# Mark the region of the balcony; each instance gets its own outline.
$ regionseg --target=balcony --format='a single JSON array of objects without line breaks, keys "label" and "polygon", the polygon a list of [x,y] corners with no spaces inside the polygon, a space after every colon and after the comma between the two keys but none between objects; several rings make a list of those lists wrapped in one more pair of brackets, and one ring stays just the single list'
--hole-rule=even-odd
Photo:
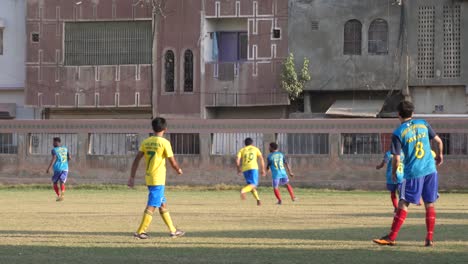
[{"label": "balcony", "polygon": [[260,106],[283,105],[289,105],[289,101],[287,93],[281,92],[274,92],[252,93],[246,93],[224,92],[206,93],[206,107],[231,107],[254,106]]}]

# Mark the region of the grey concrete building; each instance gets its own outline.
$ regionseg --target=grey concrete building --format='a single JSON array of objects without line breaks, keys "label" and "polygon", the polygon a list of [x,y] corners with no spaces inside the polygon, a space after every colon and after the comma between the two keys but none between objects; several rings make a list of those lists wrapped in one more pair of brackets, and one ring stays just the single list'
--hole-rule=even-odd
[{"label": "grey concrete building", "polygon": [[456,0],[401,0],[291,0],[289,10],[289,47],[298,60],[306,56],[311,62],[310,71],[312,79],[307,85],[304,104],[305,112],[299,117],[308,117],[320,115],[335,116],[362,116],[369,117],[394,115],[395,104],[403,98],[412,99],[416,104],[418,114],[464,114],[468,112],[467,101],[468,72],[463,70],[468,66],[468,53],[464,51],[464,43],[468,43],[468,31],[463,29],[463,25],[468,25],[468,1]]}]

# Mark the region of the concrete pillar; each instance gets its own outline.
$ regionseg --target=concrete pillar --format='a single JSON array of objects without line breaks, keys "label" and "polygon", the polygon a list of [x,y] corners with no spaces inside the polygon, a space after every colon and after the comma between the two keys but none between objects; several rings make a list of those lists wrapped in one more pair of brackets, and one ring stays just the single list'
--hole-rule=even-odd
[{"label": "concrete pillar", "polygon": [[22,168],[26,161],[28,153],[28,141],[29,143],[28,133],[18,133],[17,136],[17,160],[18,168]]},{"label": "concrete pillar", "polygon": [[342,135],[333,133],[329,135],[329,144],[330,158],[331,160],[335,160],[339,159],[341,152],[341,136]]},{"label": "concrete pillar", "polygon": [[200,134],[200,157],[201,163],[202,165],[206,165],[210,163],[211,149],[211,134],[207,133],[203,133],[205,134]]},{"label": "concrete pillar", "polygon": [[306,91],[304,91],[304,113],[310,113],[312,112],[311,107],[311,102],[310,93]]},{"label": "concrete pillar", "polygon": [[263,138],[263,146],[266,153],[262,153],[264,157],[266,157],[268,153],[269,148],[269,144],[272,142],[276,142],[276,134],[274,133],[264,133]]},{"label": "concrete pillar", "polygon": [[88,153],[89,140],[89,136],[88,133],[78,133],[77,152],[74,158],[72,155],[72,161],[74,161],[76,165],[85,168],[86,166],[86,157]]}]

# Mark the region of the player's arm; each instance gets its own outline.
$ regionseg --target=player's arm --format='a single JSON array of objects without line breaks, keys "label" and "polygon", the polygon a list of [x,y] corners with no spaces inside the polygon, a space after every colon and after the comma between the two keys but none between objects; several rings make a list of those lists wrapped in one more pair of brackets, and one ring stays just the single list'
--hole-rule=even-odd
[{"label": "player's arm", "polygon": [[236,159],[237,174],[238,173],[240,175],[242,174],[241,161],[242,153],[240,152],[238,152]]},{"label": "player's arm", "polygon": [[182,175],[183,173],[182,169],[181,169],[176,160],[174,156],[170,157],[168,159],[171,166],[177,173],[177,174]]},{"label": "player's arm", "polygon": [[378,170],[382,169],[385,165],[386,162],[385,159],[383,159],[380,164],[376,166],[377,171]]},{"label": "player's arm", "polygon": [[139,164],[141,160],[144,156],[144,152],[140,151],[139,151],[136,156],[133,162],[131,169],[131,174],[127,184],[128,186],[128,187],[132,188],[134,187],[134,183],[136,172],[138,168]]},{"label": "player's arm", "polygon": [[395,135],[393,135],[392,138],[391,150],[391,154],[393,154],[392,165],[392,178],[393,182],[397,183],[397,170],[399,166],[400,162],[400,157],[402,146],[400,138]]},{"label": "player's arm", "polygon": [[57,158],[56,155],[52,154],[52,157],[48,167],[46,171],[46,173],[49,173],[51,168],[56,161]]},{"label": "player's arm", "polygon": [[293,178],[295,177],[294,173],[293,173],[290,165],[285,156],[284,155],[283,162],[288,174],[289,174],[289,176]]},{"label": "player's arm", "polygon": [[71,156],[70,152],[67,152],[67,161],[70,162],[71,160]]},{"label": "player's arm", "polygon": [[260,153],[258,157],[260,160],[261,174],[263,177],[267,177],[266,176],[265,164],[264,159],[261,153]]},{"label": "player's arm", "polygon": [[427,124],[427,125],[429,136],[430,139],[435,141],[437,146],[435,160],[436,158],[436,164],[439,166],[443,164],[443,142],[441,139],[435,132],[429,124]]}]

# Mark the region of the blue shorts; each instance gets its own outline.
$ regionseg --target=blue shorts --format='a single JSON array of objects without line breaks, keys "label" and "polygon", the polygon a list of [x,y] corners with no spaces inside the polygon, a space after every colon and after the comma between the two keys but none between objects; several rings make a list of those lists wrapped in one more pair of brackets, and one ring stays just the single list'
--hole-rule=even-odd
[{"label": "blue shorts", "polygon": [[54,171],[54,173],[52,177],[52,182],[55,184],[59,182],[60,181],[61,183],[65,183],[67,179],[68,173],[68,171]]},{"label": "blue shorts", "polygon": [[245,179],[247,184],[252,185],[258,186],[259,178],[259,173],[258,169],[253,169],[251,170],[245,171],[243,172],[244,176]]},{"label": "blue shorts", "polygon": [[285,185],[289,183],[289,179],[286,177],[287,178],[282,178],[274,179],[272,180],[272,184],[273,188],[278,188],[281,184],[281,186]]},{"label": "blue shorts", "polygon": [[436,201],[439,197],[438,190],[438,176],[437,172],[415,179],[405,179],[401,184],[399,190],[400,195],[400,199],[413,204],[419,204],[422,196],[423,201],[426,203],[432,203]]},{"label": "blue shorts", "polygon": [[395,191],[399,190],[401,183],[397,184],[391,184],[387,183],[387,190],[391,192],[397,192]]},{"label": "blue shorts", "polygon": [[166,203],[166,199],[164,195],[165,190],[165,186],[163,185],[159,185],[155,186],[148,186],[149,193],[148,197],[148,201],[147,205],[150,206],[159,208],[160,207],[164,204]]}]

